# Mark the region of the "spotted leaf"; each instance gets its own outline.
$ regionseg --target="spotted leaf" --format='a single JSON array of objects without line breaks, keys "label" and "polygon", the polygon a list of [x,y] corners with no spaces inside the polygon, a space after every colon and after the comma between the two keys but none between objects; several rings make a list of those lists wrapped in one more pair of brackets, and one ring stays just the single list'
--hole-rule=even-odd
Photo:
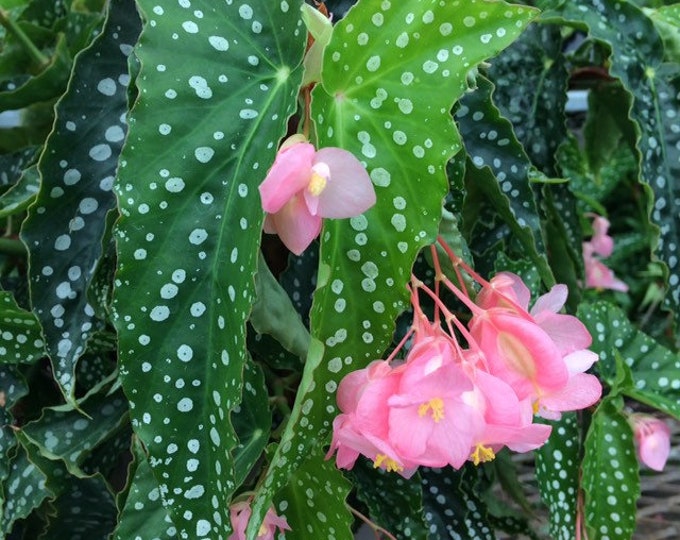
[{"label": "spotted leaf", "polygon": [[593,343],[590,348],[600,356],[596,366],[597,370],[608,384],[614,386],[621,374],[617,371],[616,356],[618,354],[631,372],[631,384],[621,387],[620,391],[626,395],[663,411],[680,419],[680,355],[662,346],[655,340],[634,327],[620,308],[605,302],[599,302],[592,304],[583,304],[579,309],[579,317],[587,327],[593,337]]},{"label": "spotted leaf", "polygon": [[679,212],[680,188],[676,180],[680,175],[680,118],[677,105],[680,98],[680,72],[677,65],[663,64],[664,47],[663,42],[651,20],[632,2],[588,0],[583,2],[564,2],[556,9],[543,13],[543,19],[587,28],[591,37],[607,45],[611,50],[610,73],[620,80],[633,99],[629,114],[639,129],[637,148],[639,152],[640,180],[655,193],[651,217],[661,233],[656,251],[663,262],[667,265],[669,290],[666,300],[676,313],[680,307],[680,266],[676,251],[680,243],[680,216]]},{"label": "spotted leaf", "polygon": [[279,139],[286,133],[287,119],[295,109],[301,77],[300,65],[306,39],[297,2],[261,0],[242,2],[185,1],[160,4],[153,0],[138,2],[148,19],[136,51],[142,67],[136,82],[140,95],[130,114],[130,129],[115,189],[119,197],[121,217],[117,226],[118,263],[113,304],[123,387],[131,403],[132,426],[148,451],[150,464],[160,486],[160,492],[181,537],[225,539],[229,532],[228,504],[236,487],[233,454],[238,442],[229,414],[241,400],[243,366],[246,359],[245,326],[255,294],[253,283],[263,216],[257,188],[273,161]]},{"label": "spotted leaf", "polygon": [[335,391],[342,376],[381,356],[391,340],[395,317],[405,308],[408,297],[405,286],[417,253],[423,246],[434,241],[442,213],[442,202],[447,190],[446,162],[462,147],[449,111],[467,87],[467,74],[476,65],[509,44],[536,13],[532,8],[482,1],[448,2],[392,2],[388,0],[365,0],[357,4],[336,26],[325,51],[322,72],[323,83],[313,90],[311,117],[315,123],[319,146],[340,146],[362,159],[376,188],[377,204],[367,212],[350,220],[327,221],[321,234],[320,268],[311,319],[311,331],[326,350],[310,348],[303,381],[296,398],[295,409],[254,509],[251,533],[263,516],[273,492],[285,484],[290,470],[304,459],[305,449],[324,443],[335,411]]},{"label": "spotted leaf", "polygon": [[67,400],[73,401],[75,388],[74,373],[75,364],[84,351],[92,331],[101,325],[86,295],[98,261],[102,254],[102,240],[106,226],[106,214],[117,205],[112,188],[119,155],[126,132],[125,115],[127,110],[128,56],[142,26],[131,0],[111,1],[108,20],[104,30],[91,46],[78,56],[67,91],[56,106],[55,128],[50,135],[38,165],[41,181],[40,192],[22,228],[22,237],[29,250],[31,296],[34,310],[42,325],[55,377]]},{"label": "spotted leaf", "polygon": [[[467,93],[462,99],[455,115],[471,164],[467,169],[468,174],[480,182],[479,188],[485,192],[485,198],[490,201],[521,243],[525,254],[531,257],[547,286],[554,285],[554,279],[548,266],[538,213],[530,181],[531,162],[516,137],[509,121],[502,117],[492,101],[493,84],[485,77],[477,77],[477,91]],[[493,179],[491,183],[485,181],[489,175],[485,174],[477,175],[471,172],[487,166],[493,173]]]},{"label": "spotted leaf", "polygon": [[29,456],[23,445],[19,445],[15,454],[10,461],[8,475],[3,484],[3,494],[5,498],[2,510],[2,524],[1,529],[4,537],[11,532],[15,522],[20,519],[25,518],[46,499],[55,495],[46,485],[48,477],[45,471],[29,460]]},{"label": "spotted leaf", "polygon": [[29,205],[35,200],[40,184],[40,178],[37,170],[37,166],[31,166],[26,169],[18,181],[8,190],[0,196],[0,218],[6,217],[26,210]]},{"label": "spotted leaf", "polygon": [[547,443],[536,451],[536,474],[542,499],[549,511],[549,529],[551,537],[555,540],[571,540],[575,538],[579,483],[579,475],[581,455],[580,428],[576,413],[565,413],[559,421],[549,423],[554,427]]},{"label": "spotted leaf", "polygon": [[45,356],[45,347],[39,322],[33,313],[19,307],[10,292],[0,291],[0,363],[5,364],[31,363],[40,358]]},{"label": "spotted leaf", "polygon": [[0,86],[0,111],[21,109],[37,102],[53,100],[62,94],[68,80],[72,60],[64,34],[59,34],[54,45],[54,52],[41,72],[33,77],[14,82],[10,81],[1,81]]},{"label": "spotted leaf", "polygon": [[353,521],[353,517],[344,502],[351,489],[351,485],[335,467],[331,462],[325,460],[320,451],[315,451],[305,463],[293,473],[286,487],[278,493],[275,501],[278,514],[285,517],[292,530],[285,533],[286,540],[306,540],[310,538],[322,538],[330,540],[352,538],[350,527]]},{"label": "spotted leaf", "polygon": [[79,405],[82,411],[77,411],[69,405],[45,408],[40,419],[26,424],[22,429],[23,435],[37,447],[43,456],[52,459],[61,459],[71,474],[82,476],[80,466],[91,450],[111,436],[127,419],[127,402],[119,391],[111,396],[100,394],[91,397]]},{"label": "spotted leaf", "polygon": [[429,538],[459,540],[492,540],[495,536],[488,519],[486,505],[477,492],[478,472],[472,464],[468,464],[460,470],[456,471],[449,468],[441,469],[423,468],[421,472],[423,491],[423,499],[424,513],[430,535]]},{"label": "spotted leaf", "polygon": [[493,61],[489,71],[489,77],[496,86],[494,97],[502,115],[511,121],[517,138],[523,145],[532,162],[547,174],[555,174],[555,160],[556,150],[566,136],[565,116],[564,111],[567,95],[568,72],[563,51],[563,40],[558,28],[533,23],[516,42]]},{"label": "spotted leaf", "polygon": [[158,482],[154,476],[145,454],[138,440],[135,438],[132,447],[133,459],[129,467],[130,486],[121,508],[117,527],[112,537],[115,540],[129,540],[138,535],[142,538],[157,538],[161,540],[177,540],[177,529],[173,524],[163,503]]},{"label": "spotted leaf", "polygon": [[420,477],[418,473],[408,480],[398,475],[374,468],[370,461],[362,458],[358,460],[353,469],[351,477],[357,487],[357,497],[368,506],[371,519],[377,524],[397,537],[413,539],[427,539],[428,535],[423,514],[423,497]]},{"label": "spotted leaf", "polygon": [[92,477],[79,478],[71,477],[65,488],[49,506],[49,519],[46,531],[39,540],[63,538],[68,538],[72,540],[108,540],[114,528],[117,515],[113,497],[104,478],[98,474]]},{"label": "spotted leaf", "polygon": [[622,413],[623,399],[619,397],[607,397],[601,403],[593,416],[585,442],[582,483],[585,494],[584,514],[588,537],[594,540],[613,538],[624,540],[631,538],[635,527],[637,510],[636,505],[640,492],[639,469],[634,447],[632,430]]}]

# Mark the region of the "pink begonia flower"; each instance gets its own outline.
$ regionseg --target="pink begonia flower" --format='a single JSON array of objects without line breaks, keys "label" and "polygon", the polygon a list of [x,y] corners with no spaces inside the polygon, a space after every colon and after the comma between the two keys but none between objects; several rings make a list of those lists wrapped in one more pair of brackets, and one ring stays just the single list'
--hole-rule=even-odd
[{"label": "pink begonia flower", "polygon": [[593,249],[593,253],[603,257],[608,257],[613,253],[614,241],[612,237],[607,233],[611,223],[605,218],[596,214],[591,214],[594,218],[592,224],[593,230],[593,234],[589,243]]},{"label": "pink begonia flower", "polygon": [[401,374],[399,369],[392,368],[387,361],[376,360],[363,369],[352,372],[343,378],[338,387],[337,400],[341,413],[335,419],[333,425],[333,436],[327,458],[337,451],[336,463],[338,467],[351,469],[360,454],[372,460],[375,467],[397,472],[408,479],[415,471],[418,465],[402,458],[389,442],[389,408],[387,404],[388,398],[396,392]]},{"label": "pink begonia flower", "polygon": [[662,471],[670,453],[670,427],[662,420],[646,414],[633,414],[628,418],[631,422],[637,446],[637,450],[639,461],[656,471]]},{"label": "pink begonia flower", "polygon": [[594,247],[588,242],[584,242],[582,246],[585,271],[585,285],[589,288],[606,289],[627,292],[629,288],[627,284],[616,277],[613,271],[601,261],[594,256]]},{"label": "pink begonia flower", "polygon": [[[247,540],[246,534],[246,530],[251,514],[250,502],[243,501],[232,504],[230,508],[230,518],[233,531],[227,540]],[[278,529],[282,532],[287,530],[291,530],[285,518],[276,515],[274,508],[270,508],[267,512],[263,522],[258,532],[257,540],[274,540]]]},{"label": "pink begonia flower", "polygon": [[455,353],[446,341],[434,338],[422,341],[410,351],[400,379],[398,391],[387,401],[390,407],[389,422],[389,437],[399,454],[422,465],[433,467],[442,467],[448,464],[459,469],[469,457],[471,444],[484,427],[483,413],[463,402],[463,393],[473,390],[472,383],[456,363]]},{"label": "pink begonia flower", "polygon": [[483,315],[475,314],[471,322],[471,332],[489,359],[492,373],[509,383],[517,393],[520,400],[532,395],[536,411],[549,418],[559,418],[559,412],[579,409],[592,405],[601,397],[602,388],[597,377],[583,373],[597,360],[597,355],[587,349],[593,340],[586,327],[574,316],[559,313],[567,300],[568,290],[565,285],[556,285],[547,293],[538,298],[529,312],[530,293],[519,277],[509,272],[501,272],[484,285],[476,299],[476,304],[484,310]]},{"label": "pink begonia flower", "polygon": [[592,228],[593,226],[593,234],[590,240],[582,244],[582,248],[585,271],[585,286],[589,288],[608,289],[624,292],[628,292],[628,287],[626,283],[617,278],[612,270],[596,256],[608,258],[613,252],[614,244],[613,238],[608,233],[610,222],[605,218],[596,214],[591,214],[593,217]]},{"label": "pink begonia flower", "polygon": [[282,145],[270,170],[259,188],[263,209],[267,214],[264,225],[264,232],[278,234],[285,245],[295,254],[300,255],[318,235],[322,225],[322,218],[345,218],[357,216],[375,204],[376,196],[370,177],[360,162],[349,151],[331,147],[317,150],[301,136],[293,136]]},{"label": "pink begonia flower", "polygon": [[531,402],[526,400],[520,402],[511,387],[500,379],[482,370],[475,370],[473,377],[474,390],[462,396],[467,404],[481,412],[484,417],[485,426],[483,431],[473,442],[470,458],[475,465],[495,458],[495,453],[504,446],[519,452],[526,452],[542,446],[547,440],[551,432],[551,426],[544,424],[532,424],[533,412]]}]

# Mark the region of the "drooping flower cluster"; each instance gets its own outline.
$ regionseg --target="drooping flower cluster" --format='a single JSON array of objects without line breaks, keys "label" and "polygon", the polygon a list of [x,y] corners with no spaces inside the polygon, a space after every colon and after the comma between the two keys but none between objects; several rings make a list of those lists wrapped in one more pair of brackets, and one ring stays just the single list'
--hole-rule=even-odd
[{"label": "drooping flower cluster", "polygon": [[[251,510],[250,503],[246,501],[240,501],[231,505],[230,510],[230,519],[233,533],[229,536],[228,540],[247,540],[246,530],[251,514]],[[257,536],[257,540],[275,540],[278,528],[282,532],[287,530],[291,530],[286,520],[276,514],[273,508],[270,508],[266,514]]]},{"label": "drooping flower cluster", "polygon": [[614,243],[613,239],[608,233],[610,223],[606,218],[594,214],[592,225],[593,229],[593,235],[590,241],[584,242],[582,246],[585,271],[585,285],[590,288],[609,289],[624,292],[628,290],[628,285],[616,277],[614,273],[599,257],[607,258],[613,253]]},{"label": "drooping flower cluster", "polygon": [[632,426],[637,447],[637,453],[639,461],[655,471],[662,471],[666,463],[670,453],[670,440],[671,436],[670,429],[667,423],[662,420],[647,414],[636,413],[629,416],[629,421]]},{"label": "drooping flower cluster", "polygon": [[259,188],[263,209],[267,214],[264,224],[264,232],[278,235],[284,244],[295,254],[300,255],[320,233],[323,218],[345,218],[358,216],[376,203],[375,191],[369,176],[362,164],[349,152],[339,148],[329,147],[318,150],[301,135],[294,135],[283,143],[270,170]]},{"label": "drooping flower cluster", "polygon": [[[502,272],[487,282],[441,243],[451,258],[462,284],[461,267],[482,286],[474,301],[442,273],[433,247],[438,288],[441,282],[459,298],[471,313],[467,326],[447,308],[438,295],[414,277],[411,282],[411,301],[414,313],[413,327],[388,360],[376,360],[364,369],[350,373],[339,383],[337,399],[341,413],[334,420],[331,446],[327,458],[337,451],[337,467],[351,468],[360,454],[372,460],[375,466],[410,477],[418,466],[442,467],[448,465],[459,469],[468,459],[476,464],[493,459],[497,451],[505,446],[515,451],[524,452],[540,447],[550,435],[550,426],[532,421],[536,413],[545,418],[556,419],[563,412],[589,407],[600,398],[602,389],[597,377],[584,373],[597,359],[597,355],[587,349],[591,342],[591,335],[576,317],[559,313],[568,297],[565,285],[557,285],[538,299],[529,311],[530,291],[517,275]],[[419,293],[426,293],[435,303],[435,316],[430,321],[421,309]],[[414,341],[403,361],[392,360],[411,335]]]}]

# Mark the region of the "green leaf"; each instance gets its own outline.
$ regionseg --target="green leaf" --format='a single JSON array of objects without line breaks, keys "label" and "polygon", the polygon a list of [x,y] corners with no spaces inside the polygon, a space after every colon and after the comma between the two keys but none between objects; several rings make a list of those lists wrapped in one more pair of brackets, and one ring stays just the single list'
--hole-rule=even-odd
[{"label": "green leaf", "polygon": [[680,356],[662,346],[655,340],[633,326],[620,308],[605,302],[599,302],[591,304],[583,304],[579,309],[578,315],[590,332],[594,340],[590,348],[600,356],[595,367],[606,382],[613,386],[620,375],[616,368],[616,354],[620,354],[623,361],[631,371],[633,386],[620,388],[621,393],[665,412],[670,415],[680,419]]},{"label": "green leaf", "polygon": [[[17,443],[13,427],[15,424],[13,414],[10,412],[17,402],[28,393],[28,386],[24,378],[15,365],[0,365],[0,398],[2,402],[0,410],[0,482],[3,482],[7,477],[10,471],[10,451]],[[0,502],[4,507],[5,493],[0,492]]]},{"label": "green leaf", "polygon": [[37,147],[28,147],[9,154],[0,155],[0,185],[2,186],[15,184],[21,177],[24,173],[24,170],[34,162],[38,149]]},{"label": "green leaf", "polygon": [[426,540],[429,536],[423,513],[423,498],[420,475],[416,474],[411,479],[405,479],[398,474],[373,467],[369,460],[360,458],[354,466],[351,477],[357,488],[357,497],[367,505],[372,521],[399,538],[420,539]]},{"label": "green leaf", "polygon": [[29,250],[31,293],[34,309],[42,325],[56,380],[68,401],[73,401],[75,388],[74,371],[77,360],[83,353],[92,330],[101,325],[88,301],[87,292],[98,260],[102,254],[102,240],[106,226],[106,215],[117,204],[112,189],[118,158],[126,132],[125,114],[127,110],[128,56],[140,30],[140,21],[130,0],[112,1],[106,27],[90,48],[78,56],[67,92],[56,106],[55,128],[48,139],[38,166],[42,183],[38,198],[22,228],[22,237]]},{"label": "green leaf", "polygon": [[120,391],[110,396],[99,394],[91,397],[78,405],[83,412],[75,410],[69,405],[45,408],[41,418],[22,427],[23,435],[36,446],[44,457],[62,460],[71,474],[82,476],[80,466],[91,450],[111,436],[127,419],[127,402]]},{"label": "green leaf", "polygon": [[646,9],[642,10],[651,18],[664,42],[665,50],[664,60],[677,63],[680,62],[680,4],[677,3],[660,7],[654,10]]},{"label": "green leaf", "polygon": [[512,122],[516,135],[534,164],[547,174],[555,176],[555,157],[557,149],[567,134],[564,110],[567,98],[566,91],[569,76],[563,52],[563,41],[559,28],[536,24],[532,24],[515,43],[494,60],[489,70],[489,78],[496,84],[495,101],[503,115]]},{"label": "green leaf", "polygon": [[48,527],[44,534],[40,536],[39,540],[62,540],[66,538],[73,540],[107,540],[114,528],[116,520],[116,510],[113,497],[102,477],[98,475],[93,477],[81,478],[69,477],[69,481],[64,489],[50,506],[50,510],[54,513],[50,518]]},{"label": "green leaf", "polygon": [[391,2],[387,0],[362,0],[336,26],[323,58],[322,83],[313,90],[311,117],[315,123],[319,146],[341,146],[363,160],[376,189],[377,204],[363,215],[347,220],[327,220],[321,235],[320,269],[311,320],[312,335],[320,341],[317,348],[312,344],[292,415],[254,508],[250,531],[256,531],[274,492],[286,484],[289,472],[303,461],[309,448],[324,444],[336,409],[334,395],[341,377],[381,356],[390,342],[396,316],[407,306],[408,296],[405,286],[418,250],[435,240],[442,213],[442,201],[448,189],[446,163],[461,147],[449,110],[467,87],[467,71],[509,44],[535,14],[534,9],[492,2],[436,3]]},{"label": "green leaf", "polygon": [[293,473],[287,485],[276,496],[276,509],[278,514],[285,517],[292,530],[285,533],[286,540],[307,540],[311,538],[335,538],[339,540],[351,540],[353,537],[350,528],[354,518],[345,504],[345,500],[352,486],[335,467],[332,461],[327,461],[320,452],[316,451],[306,462]]},{"label": "green leaf", "polygon": [[300,64],[306,39],[300,19],[299,2],[252,1],[247,4],[217,3],[165,3],[143,0],[138,3],[148,19],[136,50],[142,68],[136,82],[140,95],[130,115],[130,128],[115,188],[120,199],[121,217],[117,226],[118,264],[113,305],[118,334],[122,384],[131,403],[132,426],[148,451],[150,463],[179,534],[191,538],[225,539],[229,532],[228,504],[236,487],[233,452],[238,442],[229,414],[240,402],[243,367],[247,357],[245,326],[255,294],[253,283],[263,216],[257,188],[274,159],[278,140],[286,133],[287,119],[295,109],[301,76]]},{"label": "green leaf", "polygon": [[487,518],[485,504],[476,492],[478,480],[478,471],[471,463],[467,463],[461,470],[456,471],[449,468],[441,469],[422,468],[421,473],[423,488],[423,499],[425,516],[432,539],[473,540],[493,540],[495,536]]},{"label": "green leaf", "polygon": [[161,540],[177,540],[177,530],[170,518],[168,512],[164,507],[158,482],[155,478],[139,441],[135,439],[132,448],[134,458],[130,465],[128,473],[131,483],[130,487],[119,516],[117,527],[112,537],[115,540],[130,540],[138,537],[145,539],[157,538]]},{"label": "green leaf", "polygon": [[35,199],[40,186],[40,178],[37,170],[37,166],[33,165],[26,169],[18,181],[7,191],[0,196],[0,219],[24,211]]},{"label": "green leaf", "polygon": [[241,404],[233,412],[231,417],[239,443],[233,451],[234,459],[234,476],[236,485],[242,484],[262,453],[269,439],[269,435],[271,430],[272,418],[268,403],[268,395],[262,370],[253,362],[247,361],[244,366],[244,388]]},{"label": "green leaf", "polygon": [[258,268],[255,280],[256,295],[257,299],[253,305],[250,322],[257,333],[272,335],[285,349],[302,358],[306,357],[310,339],[309,332],[304,325],[289,296],[272,274],[263,256],[259,255]]},{"label": "green leaf", "polygon": [[547,443],[536,451],[536,474],[542,499],[548,508],[550,520],[549,529],[551,537],[555,540],[571,540],[575,538],[578,497],[581,443],[580,428],[576,413],[565,413],[559,421],[549,423],[553,426],[553,430]]},{"label": "green leaf", "polygon": [[594,540],[613,538],[624,540],[630,539],[635,529],[637,507],[636,503],[640,492],[639,469],[634,447],[632,430],[622,413],[623,401],[620,397],[607,397],[599,405],[593,417],[585,442],[585,452],[583,460],[583,476],[582,483],[585,494],[585,525],[588,531],[588,538]]},{"label": "green leaf", "polygon": [[660,236],[656,252],[669,269],[669,293],[665,299],[676,313],[680,310],[680,266],[677,255],[677,248],[680,243],[680,223],[677,202],[680,197],[680,188],[676,180],[680,175],[680,117],[677,113],[678,97],[680,93],[680,70],[677,65],[662,64],[664,49],[662,41],[652,21],[638,8],[629,2],[587,0],[582,2],[564,2],[556,9],[543,14],[544,19],[587,28],[593,38],[607,45],[612,50],[610,71],[613,76],[619,78],[633,99],[629,113],[639,129],[637,144],[640,164],[640,181],[649,186],[654,193],[654,204],[650,210],[652,219],[659,228]]},{"label": "green leaf", "polygon": [[64,90],[71,68],[72,60],[64,35],[58,35],[54,52],[48,63],[41,72],[18,85],[13,89],[8,89],[0,92],[0,111],[21,109],[37,102],[54,99],[61,95]]},{"label": "green leaf", "polygon": [[2,331],[0,335],[0,364],[32,363],[45,356],[45,347],[39,322],[34,314],[19,307],[11,293],[6,291],[0,291],[0,327]]},{"label": "green leaf", "polygon": [[55,495],[46,485],[48,477],[42,469],[30,460],[27,452],[23,445],[19,445],[18,450],[10,462],[9,473],[3,484],[3,491],[5,498],[2,516],[2,532],[6,535],[10,533],[16,520],[25,518],[46,499]]},{"label": "green leaf", "polygon": [[[502,117],[492,101],[493,84],[485,77],[477,77],[477,90],[467,93],[462,99],[455,115],[470,162],[466,170],[470,180],[475,183],[513,231],[523,248],[524,253],[530,256],[548,288],[554,284],[552,273],[547,263],[539,218],[533,192],[529,180],[531,163],[516,137],[509,121]],[[489,167],[492,176],[482,169]]]}]

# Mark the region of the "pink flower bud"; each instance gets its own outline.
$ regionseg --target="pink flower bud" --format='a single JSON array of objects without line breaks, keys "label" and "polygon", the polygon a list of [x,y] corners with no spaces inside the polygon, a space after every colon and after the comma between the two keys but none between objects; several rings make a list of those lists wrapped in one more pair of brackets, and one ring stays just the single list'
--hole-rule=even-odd
[{"label": "pink flower bud", "polygon": [[656,471],[662,471],[668,458],[670,451],[670,429],[666,423],[662,420],[646,414],[632,414],[629,419],[632,425],[637,446],[638,456],[639,461]]}]

